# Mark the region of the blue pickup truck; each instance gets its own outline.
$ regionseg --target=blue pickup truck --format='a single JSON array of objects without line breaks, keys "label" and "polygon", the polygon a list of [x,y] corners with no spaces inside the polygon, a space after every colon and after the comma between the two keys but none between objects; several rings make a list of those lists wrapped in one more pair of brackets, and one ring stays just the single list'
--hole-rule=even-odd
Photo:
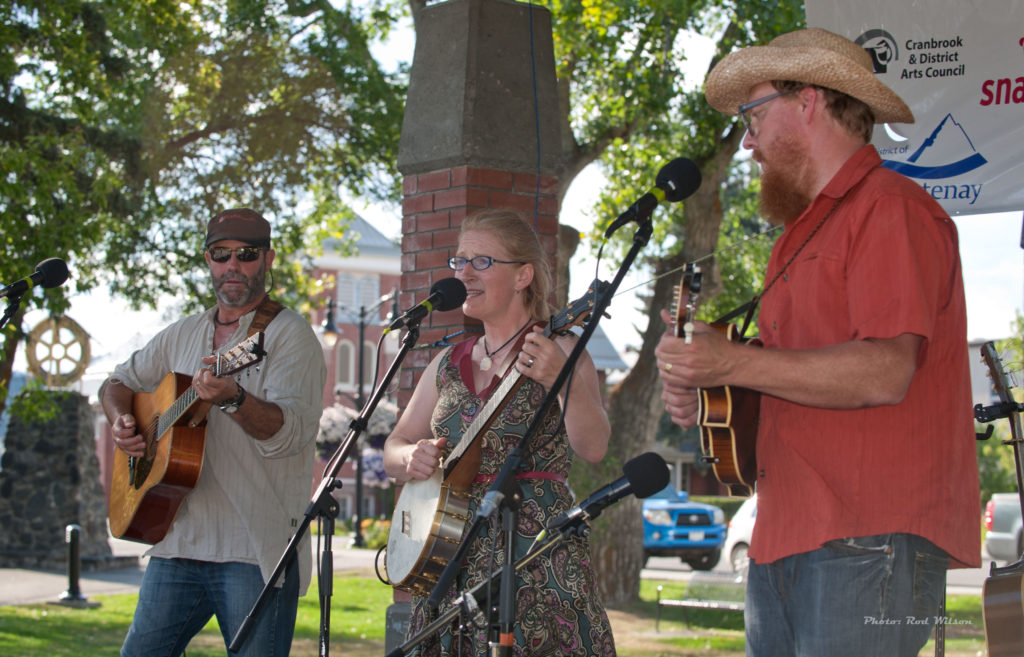
[{"label": "blue pickup truck", "polygon": [[643,544],[646,556],[677,556],[695,570],[711,570],[718,564],[727,532],[723,509],[712,505],[689,501],[687,492],[678,492],[670,485],[661,491],[643,500],[642,508],[644,528]]}]

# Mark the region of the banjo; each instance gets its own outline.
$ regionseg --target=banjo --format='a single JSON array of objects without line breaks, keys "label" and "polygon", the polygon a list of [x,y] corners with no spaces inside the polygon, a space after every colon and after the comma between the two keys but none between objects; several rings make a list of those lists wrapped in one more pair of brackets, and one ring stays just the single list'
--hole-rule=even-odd
[{"label": "banjo", "polygon": [[[468,491],[479,470],[481,454],[481,437],[511,400],[513,395],[526,380],[518,370],[513,367],[467,427],[460,441],[430,478],[410,481],[404,484],[394,510],[385,556],[386,580],[397,589],[419,596],[429,595],[449,561],[457,551],[464,530],[470,518],[469,509],[472,498]],[[582,324],[590,315],[598,292],[603,293],[607,283],[595,281],[585,295],[551,318],[544,335],[563,334],[572,326]]]}]

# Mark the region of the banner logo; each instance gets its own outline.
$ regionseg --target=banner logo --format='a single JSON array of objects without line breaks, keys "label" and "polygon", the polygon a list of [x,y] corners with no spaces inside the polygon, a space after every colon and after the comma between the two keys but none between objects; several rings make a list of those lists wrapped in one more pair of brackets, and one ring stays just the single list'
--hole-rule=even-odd
[{"label": "banner logo", "polygon": [[[909,177],[925,181],[953,178],[974,170],[986,164],[988,160],[977,150],[962,124],[957,121],[951,113],[947,113],[921,146],[904,161],[884,159],[883,166]],[[956,200],[967,201],[969,205],[974,205],[981,193],[983,185],[978,183],[954,184],[931,184],[924,182],[921,186],[936,200]],[[879,149],[882,154],[908,151],[908,145],[890,149]],[[960,157],[965,153],[970,153],[965,157]]]},{"label": "banner logo", "polygon": [[890,33],[882,29],[871,29],[860,35],[855,42],[866,50],[871,55],[875,75],[887,73],[889,64],[899,59],[899,53],[897,43]]},{"label": "banner logo", "polygon": [[[978,168],[987,163],[986,158],[978,152],[962,124],[953,117],[952,113],[948,113],[917,150],[910,155],[905,162],[885,159],[884,166],[910,177],[930,180],[958,176]],[[966,152],[971,153],[965,157],[953,159]]]}]

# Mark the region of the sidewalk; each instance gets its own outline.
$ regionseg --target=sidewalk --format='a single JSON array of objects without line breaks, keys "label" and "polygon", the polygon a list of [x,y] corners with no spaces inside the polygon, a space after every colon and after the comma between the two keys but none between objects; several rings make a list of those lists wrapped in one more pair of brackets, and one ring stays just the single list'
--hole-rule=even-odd
[{"label": "sidewalk", "polygon": [[[0,606],[58,602],[62,594],[68,590],[69,580],[67,572],[6,568],[0,568]],[[114,556],[137,557],[139,565],[115,570],[83,572],[79,580],[80,593],[87,599],[100,594],[130,593],[138,590],[148,558],[141,556],[150,546],[110,537],[109,542]],[[335,575],[343,573],[358,573],[374,577],[373,566],[376,550],[339,547],[340,540],[336,537],[332,549]],[[315,536],[312,542],[315,578],[316,543]]]}]

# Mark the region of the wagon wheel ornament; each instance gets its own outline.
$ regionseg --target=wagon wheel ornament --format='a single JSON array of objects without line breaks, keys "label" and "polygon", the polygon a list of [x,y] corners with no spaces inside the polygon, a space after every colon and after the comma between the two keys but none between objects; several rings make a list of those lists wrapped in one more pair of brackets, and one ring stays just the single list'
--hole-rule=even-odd
[{"label": "wagon wheel ornament", "polygon": [[28,337],[28,347],[26,355],[31,373],[44,381],[48,387],[63,387],[79,380],[83,375],[91,360],[90,341],[88,334],[78,323],[66,316],[47,318],[33,328]]}]

